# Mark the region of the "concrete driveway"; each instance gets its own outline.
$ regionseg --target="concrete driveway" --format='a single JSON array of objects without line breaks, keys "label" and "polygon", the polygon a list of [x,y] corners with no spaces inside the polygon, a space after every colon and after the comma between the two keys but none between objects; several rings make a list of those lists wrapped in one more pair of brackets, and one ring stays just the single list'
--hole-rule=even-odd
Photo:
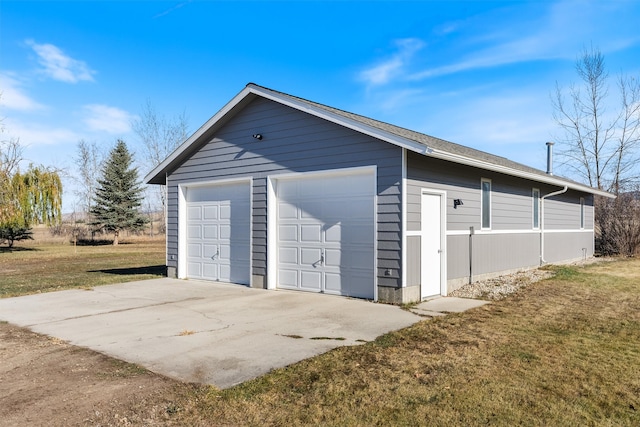
[{"label": "concrete driveway", "polygon": [[389,305],[348,298],[291,291],[271,291],[221,283],[169,279],[165,278],[97,287],[90,290],[71,290],[12,298],[0,299],[0,319],[133,363],[139,364],[155,372],[183,381],[207,383],[226,388],[337,347],[371,341],[382,334],[409,326],[421,320],[419,316]]}]

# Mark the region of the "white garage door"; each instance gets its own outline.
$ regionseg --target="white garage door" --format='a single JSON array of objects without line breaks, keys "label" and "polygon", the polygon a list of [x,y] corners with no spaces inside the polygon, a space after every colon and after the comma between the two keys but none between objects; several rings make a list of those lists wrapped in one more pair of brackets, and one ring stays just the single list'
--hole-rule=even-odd
[{"label": "white garage door", "polygon": [[215,185],[203,187],[189,187],[186,194],[187,208],[187,277],[243,284],[250,284],[250,187],[248,183],[235,183],[233,184]]},{"label": "white garage door", "polygon": [[375,228],[375,176],[370,173],[366,174],[289,179],[278,181],[277,192],[278,286],[282,288],[311,291],[373,299],[375,283],[375,257],[374,250]]}]

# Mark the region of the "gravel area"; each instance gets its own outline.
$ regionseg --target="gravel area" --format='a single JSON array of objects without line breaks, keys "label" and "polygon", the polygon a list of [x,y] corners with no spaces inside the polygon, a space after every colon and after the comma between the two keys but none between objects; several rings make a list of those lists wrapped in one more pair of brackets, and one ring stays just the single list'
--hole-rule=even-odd
[{"label": "gravel area", "polygon": [[[465,298],[470,298],[490,300],[500,300],[526,286],[532,283],[552,277],[555,274],[551,271],[540,268],[520,271],[515,273],[499,276],[491,279],[478,281],[464,286],[450,293],[449,296]],[[599,262],[610,261],[612,258],[590,258],[582,261],[572,263],[569,265],[584,265]]]}]

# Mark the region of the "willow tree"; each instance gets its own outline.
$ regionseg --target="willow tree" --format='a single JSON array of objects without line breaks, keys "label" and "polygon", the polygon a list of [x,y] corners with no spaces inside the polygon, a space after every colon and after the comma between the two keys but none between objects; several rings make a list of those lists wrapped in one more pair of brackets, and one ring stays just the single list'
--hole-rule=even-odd
[{"label": "willow tree", "polygon": [[35,224],[55,225],[61,221],[62,187],[60,176],[56,171],[40,166],[30,165],[26,173],[16,172],[11,175],[2,171],[0,178],[0,241],[7,241],[11,248],[16,241],[31,238],[30,228]]}]

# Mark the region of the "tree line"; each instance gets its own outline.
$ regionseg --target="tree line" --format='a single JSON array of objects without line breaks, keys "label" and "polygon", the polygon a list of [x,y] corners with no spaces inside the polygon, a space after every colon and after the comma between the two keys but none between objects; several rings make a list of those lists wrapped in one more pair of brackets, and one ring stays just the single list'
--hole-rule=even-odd
[{"label": "tree line", "polygon": [[[90,143],[82,140],[77,143],[77,152],[74,158],[75,173],[72,177],[77,185],[76,196],[92,235],[97,232],[112,233],[114,246],[118,244],[123,231],[141,231],[150,221],[141,211],[145,198],[150,206],[154,206],[161,211],[163,224],[166,200],[166,190],[160,187],[150,195],[152,200],[145,196],[133,155],[123,140],[118,140],[108,154],[104,155],[97,143]],[[0,141],[0,243],[5,242],[12,248],[16,241],[32,239],[32,226],[39,224],[53,226],[60,225],[62,218],[62,171],[43,166],[30,165],[24,173],[20,170],[23,148],[17,138]],[[162,161],[187,135],[187,120],[184,114],[168,120],[156,112],[148,101],[139,119],[132,123],[132,127],[143,143],[144,166],[150,168]]]},{"label": "tree line", "polygon": [[[604,57],[597,48],[583,50],[574,66],[579,81],[565,88],[557,84],[551,97],[554,118],[560,130],[557,140],[563,169],[570,177],[596,188],[613,193],[617,198],[609,199],[596,196],[594,204],[596,222],[597,250],[604,254],[634,255],[640,247],[640,88],[640,82],[636,76],[618,75],[614,93],[610,93],[609,78]],[[77,146],[75,182],[79,186],[76,195],[94,230],[103,230],[113,233],[116,245],[122,230],[138,230],[148,222],[141,214],[143,199],[137,168],[133,167],[133,158],[124,141],[118,141],[107,157],[103,156],[97,144],[80,141]],[[42,166],[30,165],[24,173],[19,170],[22,152],[18,139],[0,142],[0,243],[5,239],[11,246],[15,240],[30,238],[30,226],[39,223],[51,225],[61,222],[62,185],[58,171]],[[143,165],[149,170],[157,165],[186,139],[188,126],[184,113],[169,120],[156,112],[148,100],[139,117],[131,126],[142,143]],[[154,186],[152,197],[147,203],[158,207],[165,223],[166,189],[162,186]]]},{"label": "tree line", "polygon": [[558,140],[561,148],[560,155],[563,160],[564,170],[576,179],[598,189],[613,193],[616,199],[596,197],[594,205],[597,249],[604,255],[635,255],[640,248],[640,84],[638,77],[621,74],[616,76],[615,89],[611,91],[610,78],[603,55],[599,49],[593,47],[584,50],[574,64],[579,81],[565,88],[557,84],[552,99],[555,120],[561,130]]}]

